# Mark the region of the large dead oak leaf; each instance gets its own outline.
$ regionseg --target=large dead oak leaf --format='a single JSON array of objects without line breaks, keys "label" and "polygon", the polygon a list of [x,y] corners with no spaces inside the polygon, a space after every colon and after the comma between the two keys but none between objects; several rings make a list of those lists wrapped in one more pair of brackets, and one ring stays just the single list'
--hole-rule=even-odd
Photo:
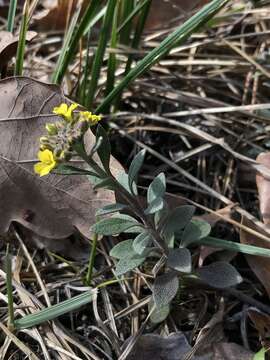
[{"label": "large dead oak leaf", "polygon": [[[44,125],[48,122],[52,123],[60,119],[51,113],[53,108],[63,102],[70,103],[57,86],[45,84],[26,77],[16,77],[0,81],[0,213],[0,233],[5,233],[13,221],[17,222],[41,236],[53,239],[65,238],[74,233],[75,228],[87,237],[89,233],[89,228],[95,221],[95,210],[114,200],[114,193],[104,190],[94,191],[86,176],[61,176],[53,174],[46,177],[40,178],[33,173],[33,165],[39,146],[39,137],[45,133]],[[113,159],[111,165],[114,173],[122,167]],[[94,141],[94,136],[89,132],[86,141],[91,145]]]}]

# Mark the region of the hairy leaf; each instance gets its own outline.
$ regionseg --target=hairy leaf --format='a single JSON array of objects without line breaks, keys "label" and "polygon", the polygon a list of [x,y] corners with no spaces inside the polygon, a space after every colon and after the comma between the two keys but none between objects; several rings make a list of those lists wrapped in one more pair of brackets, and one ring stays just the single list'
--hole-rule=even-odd
[{"label": "hairy leaf", "polygon": [[153,293],[153,297],[156,307],[159,308],[163,307],[169,304],[175,296],[177,293],[179,285],[178,275],[174,272],[169,272],[167,273],[162,275],[156,278],[153,287],[152,291]]},{"label": "hairy leaf", "polygon": [[133,239],[130,239],[122,241],[121,242],[117,244],[112,248],[110,252],[110,256],[111,256],[118,259],[124,258],[131,257],[134,255],[136,255],[136,253],[133,248]]},{"label": "hairy leaf", "polygon": [[155,198],[149,205],[145,211],[145,213],[146,215],[153,214],[163,209],[164,205],[164,201],[163,198],[159,197],[157,198]]},{"label": "hairy leaf", "polygon": [[98,147],[97,152],[102,164],[103,164],[104,168],[104,169],[108,171],[110,168],[110,167],[111,146],[107,134],[104,128],[99,124],[97,128],[96,137],[98,138],[102,138],[102,141],[100,146]]},{"label": "hairy leaf", "polygon": [[190,222],[186,227],[183,233],[182,238],[182,244],[186,246],[187,245],[195,241],[197,241],[209,235],[211,231],[211,227],[209,223],[203,220],[194,219],[190,221]]},{"label": "hairy leaf", "polygon": [[157,324],[163,322],[168,316],[170,312],[170,305],[165,305],[162,307],[157,308],[154,303],[152,297],[148,305],[148,312],[152,311],[151,314],[150,319],[152,323]]},{"label": "hairy leaf", "polygon": [[135,220],[133,221],[117,217],[112,217],[110,218],[102,219],[91,227],[91,231],[98,234],[103,235],[114,235],[119,234],[139,224]]},{"label": "hairy leaf", "polygon": [[233,266],[227,262],[219,261],[203,267],[197,271],[197,273],[201,279],[209,285],[218,288],[222,289],[238,285],[243,280],[241,276]]},{"label": "hairy leaf", "polygon": [[181,248],[177,249],[174,249],[170,250],[167,261],[167,265],[171,268],[180,272],[186,273],[190,273],[192,269],[192,262],[191,255],[189,250],[185,248]]},{"label": "hairy leaf", "polygon": [[148,204],[151,204],[155,199],[159,198],[163,198],[164,195],[166,190],[166,181],[165,174],[163,173],[161,173],[157,176],[156,176],[150,185],[147,192],[147,200]]},{"label": "hairy leaf", "polygon": [[127,205],[116,203],[114,204],[107,205],[102,208],[97,210],[96,215],[96,216],[100,216],[109,214],[123,210],[126,206]]},{"label": "hairy leaf", "polygon": [[171,233],[182,230],[191,220],[195,210],[194,206],[188,205],[184,205],[176,208],[168,214],[165,225],[164,226],[164,231]]},{"label": "hairy leaf", "polygon": [[146,231],[141,233],[134,239],[133,243],[133,247],[136,253],[141,255],[145,250],[147,246],[151,243],[152,239],[150,233]]},{"label": "hairy leaf", "polygon": [[143,149],[134,157],[132,161],[129,169],[128,176],[129,188],[132,189],[133,189],[133,183],[136,182],[136,179],[141,168],[143,164],[145,156],[146,151]]},{"label": "hairy leaf", "polygon": [[139,266],[144,262],[145,258],[146,257],[134,257],[132,258],[121,258],[118,263],[117,262],[115,273],[116,271],[116,276],[119,276],[124,274],[129,271],[130,271]]}]

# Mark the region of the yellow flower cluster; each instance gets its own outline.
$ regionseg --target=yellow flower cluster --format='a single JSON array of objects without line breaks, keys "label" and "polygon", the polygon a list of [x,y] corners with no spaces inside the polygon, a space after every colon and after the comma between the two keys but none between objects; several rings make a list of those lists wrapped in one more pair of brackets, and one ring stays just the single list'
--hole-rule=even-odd
[{"label": "yellow flower cluster", "polygon": [[[97,124],[101,119],[101,115],[95,115],[88,111],[80,111],[74,114],[74,110],[77,110],[78,104],[74,103],[68,106],[67,104],[63,103],[61,105],[53,109],[53,113],[62,117],[65,121],[73,126],[72,124],[77,123],[80,121],[87,122],[89,127]],[[34,165],[34,170],[38,175],[43,176],[48,175],[53,169],[57,167],[59,159],[56,159],[52,150],[47,148],[43,149],[44,145],[38,154],[39,162]],[[57,128],[56,124],[46,124],[46,128],[49,136],[53,136],[57,134]]]}]

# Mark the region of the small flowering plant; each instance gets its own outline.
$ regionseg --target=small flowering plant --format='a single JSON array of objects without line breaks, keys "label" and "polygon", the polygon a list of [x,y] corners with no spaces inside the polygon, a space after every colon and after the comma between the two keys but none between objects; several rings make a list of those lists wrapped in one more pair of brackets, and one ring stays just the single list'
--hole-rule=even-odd
[{"label": "small flowering plant", "polygon": [[60,116],[63,119],[53,124],[46,124],[47,135],[40,138],[40,150],[38,154],[38,159],[41,161],[34,165],[34,171],[41,176],[48,175],[53,170],[59,166],[59,164],[69,161],[74,153],[75,144],[81,144],[84,135],[88,128],[96,124],[101,120],[101,116],[92,114],[91,112],[83,111],[75,112],[78,106],[79,105],[74,103],[70,105],[64,103],[57,107],[54,108],[53,113]]},{"label": "small flowering plant", "polygon": [[[231,264],[223,262],[217,262],[194,271],[192,264],[192,256],[188,247],[193,244],[203,242],[209,235],[211,228],[207,222],[193,219],[195,208],[190,205],[179,206],[171,210],[166,201],[166,181],[165,174],[161,173],[154,178],[147,191],[147,203],[145,207],[138,196],[137,178],[146,154],[144,150],[140,151],[132,161],[128,172],[122,172],[115,178],[111,172],[110,167],[111,148],[107,133],[100,124],[101,116],[93,114],[87,111],[77,111],[78,104],[62,104],[52,111],[62,119],[58,122],[46,125],[47,134],[40,139],[40,150],[38,154],[39,162],[34,165],[34,171],[42,177],[53,171],[59,171],[68,174],[86,174],[93,182],[95,188],[104,188],[113,190],[121,201],[98,210],[96,215],[100,220],[90,228],[95,235],[91,252],[88,273],[88,285],[90,285],[94,259],[98,236],[114,236],[124,233],[129,234],[129,239],[120,242],[111,250],[110,255],[117,260],[115,271],[115,275],[119,277],[144,264],[149,257],[154,264],[152,272],[155,279],[152,288],[152,298],[149,307],[152,322],[160,322],[169,315],[170,304],[178,292],[181,279],[194,278],[216,288],[222,288],[235,285],[242,281],[241,277]],[[96,135],[96,141],[92,149],[87,153],[84,144],[83,138],[87,130],[97,124]],[[78,168],[67,164],[74,156],[79,156],[87,165],[83,168]],[[99,163],[93,158],[94,153],[99,159]]]}]

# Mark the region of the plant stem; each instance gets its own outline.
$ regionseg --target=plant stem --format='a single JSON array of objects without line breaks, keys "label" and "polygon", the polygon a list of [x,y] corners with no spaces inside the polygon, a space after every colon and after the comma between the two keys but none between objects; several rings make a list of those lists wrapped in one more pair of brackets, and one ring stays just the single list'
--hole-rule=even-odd
[{"label": "plant stem", "polygon": [[97,248],[98,240],[98,236],[96,233],[93,235],[93,239],[92,246],[90,254],[89,261],[88,269],[85,281],[87,286],[90,286],[92,281],[93,272],[95,259],[96,252]]},{"label": "plant stem", "polygon": [[6,281],[8,300],[8,327],[10,331],[13,331],[14,329],[14,311],[12,285],[12,272],[11,261],[9,251],[9,243],[7,244],[6,255]]}]

